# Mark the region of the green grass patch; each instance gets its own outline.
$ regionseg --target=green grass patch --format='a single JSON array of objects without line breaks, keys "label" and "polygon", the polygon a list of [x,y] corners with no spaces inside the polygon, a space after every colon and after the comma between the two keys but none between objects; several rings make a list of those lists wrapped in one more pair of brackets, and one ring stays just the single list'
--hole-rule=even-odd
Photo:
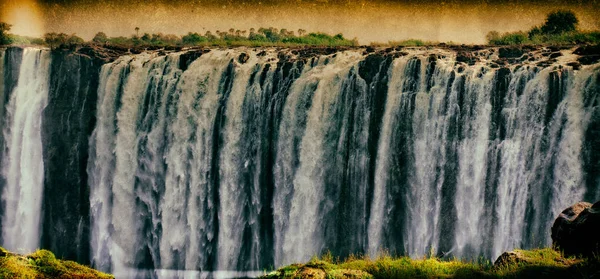
[{"label": "green grass patch", "polygon": [[428,257],[420,259],[412,259],[408,257],[392,257],[388,255],[383,255],[373,259],[366,257],[359,257],[351,256],[342,261],[334,258],[331,254],[327,253],[319,258],[315,257],[305,264],[293,264],[264,275],[263,278],[269,279],[292,278],[386,278],[394,279],[399,278],[585,278],[600,275],[600,258],[587,259],[565,258],[560,253],[548,248],[543,249],[525,250],[516,250],[511,253],[518,257],[509,259],[502,264],[494,265],[488,261],[464,261],[456,259],[450,260],[445,260],[434,257]]},{"label": "green grass patch", "polygon": [[39,250],[26,256],[11,253],[0,246],[0,278],[33,278],[38,279],[61,278],[69,278],[90,279],[94,278],[109,279],[115,279],[112,275],[106,274],[75,262],[56,259],[55,255],[49,251],[45,250]]}]

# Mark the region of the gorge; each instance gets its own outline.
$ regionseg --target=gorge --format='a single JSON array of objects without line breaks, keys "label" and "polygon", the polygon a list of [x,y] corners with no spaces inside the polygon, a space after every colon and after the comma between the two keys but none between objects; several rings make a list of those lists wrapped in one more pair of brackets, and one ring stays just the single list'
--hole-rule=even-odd
[{"label": "gorge", "polygon": [[286,49],[270,48],[194,49],[179,51],[153,51],[108,58],[91,49],[75,51],[11,47],[0,51],[1,180],[1,245],[12,250],[30,252],[41,246],[61,256],[125,278],[160,278],[185,277],[203,272],[228,271],[234,276],[302,261],[327,251],[342,257],[352,254],[376,255],[382,251],[414,257],[433,254],[445,257],[493,259],[510,249],[549,246],[552,221],[563,208],[582,200],[600,200],[600,70],[597,54],[589,55],[577,47],[561,49],[541,47],[527,49],[430,47],[386,49],[357,48],[337,49]]}]

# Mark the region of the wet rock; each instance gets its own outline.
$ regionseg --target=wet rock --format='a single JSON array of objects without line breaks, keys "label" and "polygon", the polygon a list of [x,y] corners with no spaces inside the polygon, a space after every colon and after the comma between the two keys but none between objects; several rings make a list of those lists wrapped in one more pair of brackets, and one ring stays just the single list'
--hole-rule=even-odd
[{"label": "wet rock", "polygon": [[499,58],[518,58],[522,56],[524,52],[522,49],[515,47],[505,47],[499,49]]},{"label": "wet rock", "polygon": [[576,49],[573,53],[579,55],[600,55],[600,45],[585,45]]},{"label": "wet rock", "polygon": [[599,60],[600,62],[600,55],[588,55],[586,56],[582,56],[578,58],[578,62],[579,62],[583,65],[589,65],[597,63]]},{"label": "wet rock", "polygon": [[562,56],[562,53],[558,52],[554,52],[550,54],[549,57],[551,59],[556,58]]},{"label": "wet rock", "polygon": [[536,64],[538,66],[544,68],[548,67],[552,65],[552,61],[548,60],[543,60],[545,61],[541,61]]},{"label": "wet rock", "polygon": [[587,46],[582,46],[576,49],[573,53],[579,55],[578,62],[579,62],[584,65],[590,65],[600,61],[600,45],[585,45]]},{"label": "wet rock", "polygon": [[469,65],[474,65],[479,59],[478,57],[474,56],[471,52],[461,51],[457,53],[456,60],[457,62],[461,62],[465,63]]},{"label": "wet rock", "polygon": [[238,62],[242,64],[246,63],[248,61],[249,57],[249,55],[245,53],[241,53],[238,58]]},{"label": "wet rock", "polygon": [[600,201],[593,205],[586,202],[580,202],[562,211],[554,223],[551,230],[551,235],[553,242],[553,247],[561,251],[568,256],[592,256],[600,253]]},{"label": "wet rock", "polygon": [[209,52],[211,50],[192,50],[194,51],[189,51],[184,53],[180,56],[179,63],[179,68],[183,71],[185,71],[189,66],[189,65],[205,53]]},{"label": "wet rock", "polygon": [[567,65],[572,67],[574,71],[575,70],[579,70],[581,67],[581,63],[577,62],[569,62]]}]

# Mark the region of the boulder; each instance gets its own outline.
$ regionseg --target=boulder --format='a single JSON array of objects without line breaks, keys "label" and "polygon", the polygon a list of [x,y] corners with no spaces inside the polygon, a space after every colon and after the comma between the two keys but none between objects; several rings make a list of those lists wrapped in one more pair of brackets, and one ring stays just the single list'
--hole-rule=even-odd
[{"label": "boulder", "polygon": [[562,211],[552,226],[551,233],[554,248],[561,251],[567,256],[581,256],[588,257],[600,254],[600,201],[593,204],[585,202],[580,202]]},{"label": "boulder", "polygon": [[524,52],[521,48],[515,47],[502,47],[504,48],[499,48],[498,58],[517,58],[521,57],[524,53]]},{"label": "boulder", "polygon": [[509,252],[505,252],[498,257],[494,263],[495,268],[496,267],[505,266],[512,264],[521,263],[527,263],[527,259],[524,256],[520,251],[507,251]]},{"label": "boulder", "polygon": [[248,61],[249,57],[249,55],[245,53],[241,53],[238,58],[238,62],[242,64],[246,63]]},{"label": "boulder", "polygon": [[457,52],[456,61],[465,63],[469,65],[474,65],[478,60],[479,62],[479,58],[474,56],[473,53],[464,51],[459,51],[461,52]]}]

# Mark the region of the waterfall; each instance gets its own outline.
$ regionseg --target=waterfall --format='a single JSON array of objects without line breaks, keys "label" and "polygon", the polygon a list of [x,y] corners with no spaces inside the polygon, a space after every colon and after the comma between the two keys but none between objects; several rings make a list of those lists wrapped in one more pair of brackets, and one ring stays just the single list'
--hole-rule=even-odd
[{"label": "waterfall", "polygon": [[[362,50],[246,48],[148,52],[120,57],[109,63],[82,55],[31,49],[10,48],[0,53],[1,128],[2,243],[8,249],[29,251],[46,247],[66,257],[88,260],[94,267],[126,278],[221,277],[254,276],[258,270],[304,261],[329,251],[335,256],[391,254],[418,257],[431,254],[445,258],[493,259],[508,249],[550,246],[550,227],[558,212],[580,200],[594,201],[600,198],[600,64],[580,65],[571,48],[549,56],[552,50],[539,48],[514,59],[501,58],[499,49],[473,50],[471,60],[465,60],[463,52],[447,49]],[[75,246],[60,239],[74,237]]]},{"label": "waterfall", "polygon": [[43,194],[43,186],[44,172],[42,156],[42,140],[41,135],[42,113],[47,104],[49,81],[50,53],[45,50],[27,48],[23,50],[22,59],[17,85],[10,94],[5,113],[2,135],[4,140],[2,166],[3,189],[2,194],[3,207],[2,222],[2,246],[8,249],[21,252],[31,252],[39,247],[40,239],[40,216]]}]

